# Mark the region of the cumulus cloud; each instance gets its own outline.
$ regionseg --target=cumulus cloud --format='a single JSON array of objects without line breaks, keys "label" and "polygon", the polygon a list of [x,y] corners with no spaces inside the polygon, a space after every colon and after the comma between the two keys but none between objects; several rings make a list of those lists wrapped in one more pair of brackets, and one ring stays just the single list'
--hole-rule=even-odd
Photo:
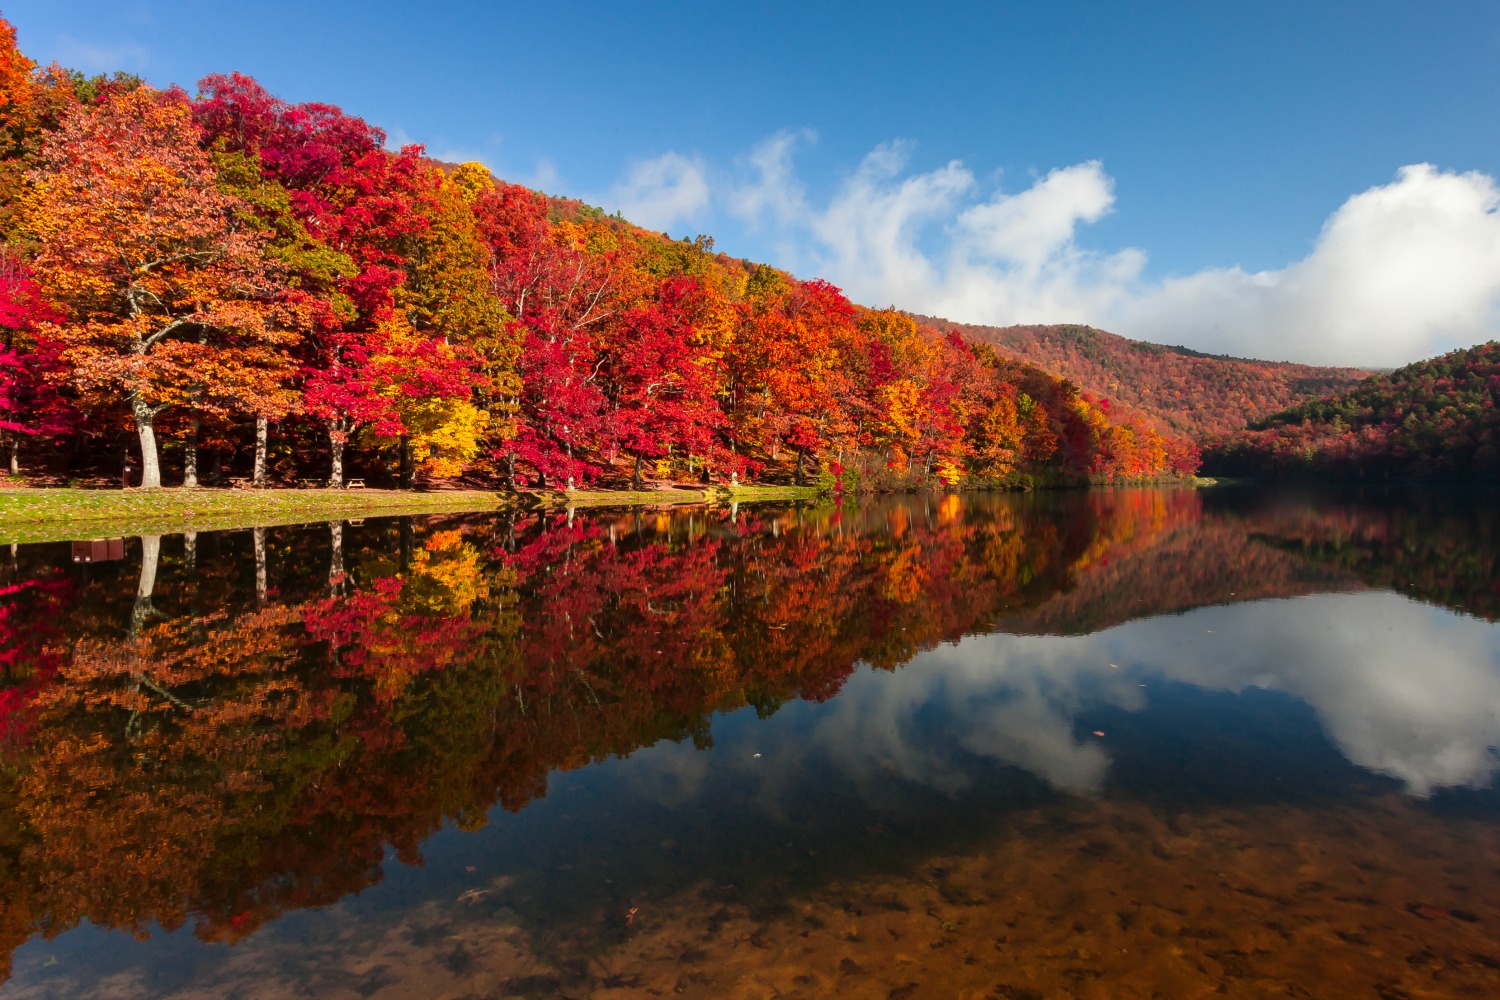
[{"label": "cumulus cloud", "polygon": [[1357,362],[1390,366],[1496,336],[1500,286],[1500,192],[1493,178],[1479,173],[1457,174],[1424,164],[1402,167],[1394,181],[1351,197],[1327,220],[1310,255],[1280,270],[1251,273],[1236,269],[1211,270],[1162,282],[1126,302],[1118,314],[1121,332],[1172,342],[1203,339],[1230,353],[1285,356],[1326,363]]},{"label": "cumulus cloud", "polygon": [[664,231],[675,224],[699,217],[709,206],[710,191],[706,170],[701,160],[669,152],[657,158],[638,162],[631,166],[622,180],[613,186],[605,200],[607,204],[638,225]]},{"label": "cumulus cloud", "polygon": [[1101,253],[1079,245],[1078,231],[1112,211],[1116,196],[1114,181],[1097,160],[1055,169],[1020,191],[986,190],[959,160],[922,173],[908,170],[909,146],[897,142],[875,148],[822,204],[810,204],[791,161],[798,143],[794,133],[778,133],[750,154],[759,179],[729,196],[734,213],[775,230],[777,246],[801,245],[800,253],[779,263],[828,278],[865,304],[898,306],[974,323],[1086,322],[1142,339],[1225,353],[1319,363],[1394,365],[1496,336],[1500,319],[1500,187],[1487,174],[1447,172],[1426,164],[1403,167],[1391,182],[1354,195],[1329,217],[1308,256],[1279,269],[1251,273],[1231,266],[1153,282],[1145,278],[1146,252],[1136,247]]},{"label": "cumulus cloud", "polygon": [[1079,222],[1095,222],[1111,210],[1115,199],[1113,180],[1105,174],[1099,161],[1090,161],[1085,164],[1054,170],[1025,191],[1015,195],[998,194],[988,202],[965,209],[958,217],[957,227],[973,252],[1033,269],[1039,268],[1072,243]]}]

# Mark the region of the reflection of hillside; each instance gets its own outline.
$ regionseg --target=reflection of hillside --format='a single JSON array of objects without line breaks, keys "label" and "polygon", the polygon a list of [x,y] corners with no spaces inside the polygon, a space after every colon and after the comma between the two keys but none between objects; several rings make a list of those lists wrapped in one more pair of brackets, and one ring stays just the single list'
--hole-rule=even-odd
[{"label": "reflection of hillside", "polygon": [[1371,587],[1391,589],[1423,601],[1493,620],[1500,620],[1500,508],[1493,493],[1458,492],[1439,498],[1424,493],[1393,503],[1366,498],[1335,504],[1308,501],[1272,505],[1244,514],[1245,529],[1255,537],[1302,560],[1357,579]]},{"label": "reflection of hillside", "polygon": [[1200,524],[1151,540],[1150,544],[1091,567],[1079,576],[1074,586],[1036,607],[1001,617],[995,624],[997,631],[1019,634],[1085,635],[1143,617],[1179,613],[1203,606],[1338,591],[1360,590],[1364,586],[1355,575],[1333,567],[1325,567],[1248,537],[1238,524]]}]

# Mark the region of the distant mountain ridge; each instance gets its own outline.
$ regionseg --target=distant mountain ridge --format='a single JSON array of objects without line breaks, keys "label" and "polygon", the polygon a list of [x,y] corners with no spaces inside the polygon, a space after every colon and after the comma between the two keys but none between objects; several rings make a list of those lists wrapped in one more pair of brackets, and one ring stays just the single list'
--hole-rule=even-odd
[{"label": "distant mountain ridge", "polygon": [[1255,421],[1308,400],[1350,389],[1374,373],[1366,369],[1313,366],[1213,355],[1179,346],[1166,346],[1135,340],[1084,325],[1023,325],[996,327],[962,323],[914,314],[917,321],[988,344],[1002,356],[1029,363],[1073,382],[1082,389],[1146,417],[1160,429],[1198,439],[1234,432]]}]

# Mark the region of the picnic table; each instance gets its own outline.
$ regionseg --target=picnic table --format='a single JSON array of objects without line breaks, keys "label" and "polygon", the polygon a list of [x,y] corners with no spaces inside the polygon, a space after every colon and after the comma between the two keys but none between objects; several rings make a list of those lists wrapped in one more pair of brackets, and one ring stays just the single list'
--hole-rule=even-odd
[{"label": "picnic table", "polygon": [[362,489],[366,488],[366,484],[364,478],[354,478],[348,480],[345,485],[344,489]]}]

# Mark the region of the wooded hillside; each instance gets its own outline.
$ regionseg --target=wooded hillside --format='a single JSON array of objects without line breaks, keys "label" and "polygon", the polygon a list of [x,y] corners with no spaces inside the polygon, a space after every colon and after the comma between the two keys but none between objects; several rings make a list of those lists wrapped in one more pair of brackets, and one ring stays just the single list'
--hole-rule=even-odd
[{"label": "wooded hillside", "polygon": [[1136,341],[1087,326],[1074,325],[987,327],[918,316],[918,320],[992,346],[998,354],[1033,364],[1076,383],[1082,390],[1111,400],[1131,412],[1143,414],[1160,430],[1181,433],[1196,439],[1207,435],[1227,433],[1298,402],[1351,387],[1372,373],[1364,369],[1322,367],[1215,356],[1187,349]]},{"label": "wooded hillside", "polygon": [[1206,453],[1207,464],[1216,474],[1378,480],[1500,481],[1500,342],[1491,342],[1408,365],[1389,374],[1373,376],[1349,391],[1303,403],[1251,424],[1247,429],[1212,442]]}]

